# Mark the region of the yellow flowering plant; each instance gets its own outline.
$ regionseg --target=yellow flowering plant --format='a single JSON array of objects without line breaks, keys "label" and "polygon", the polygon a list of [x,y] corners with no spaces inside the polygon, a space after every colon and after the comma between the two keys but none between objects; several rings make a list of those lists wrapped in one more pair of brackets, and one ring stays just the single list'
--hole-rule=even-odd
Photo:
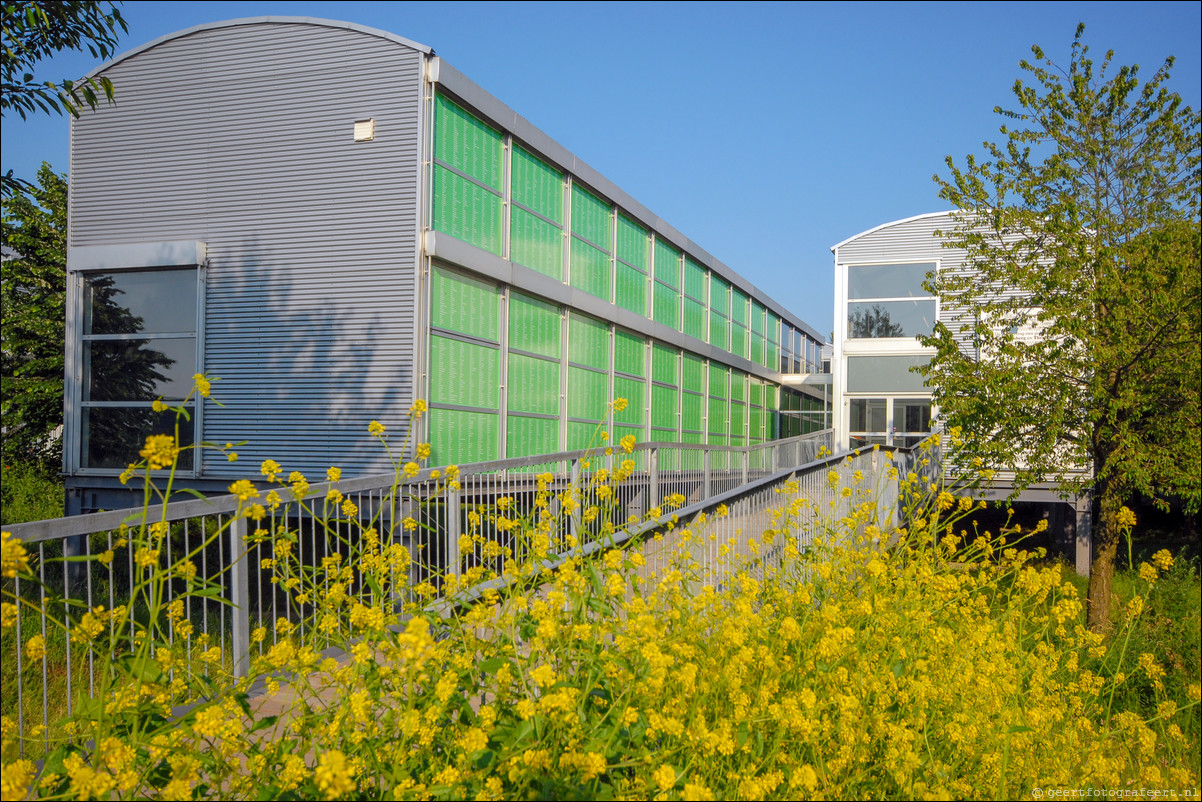
[{"label": "yellow flowering plant", "polygon": [[[410,471],[397,459],[395,495],[372,509],[345,509],[322,491],[300,496],[306,527],[315,527],[325,545],[302,555],[302,530],[269,501],[247,544],[272,546],[264,574],[291,614],[254,631],[249,676],[235,678],[224,669],[221,645],[194,634],[182,638],[188,600],[221,591],[197,579],[188,595],[168,601],[161,588],[181,567],[147,559],[137,586],[143,615],[100,608],[76,611],[87,647],[115,666],[69,722],[71,734],[40,767],[13,754],[13,728],[5,721],[4,798],[384,799],[637,798],[675,799],[1027,797],[1037,787],[1195,786],[1195,748],[1179,724],[1197,712],[1199,692],[1182,699],[1166,697],[1167,669],[1151,655],[1127,658],[1121,627],[1108,641],[1084,628],[1081,600],[1059,568],[1018,547],[1014,528],[969,536],[962,493],[916,475],[900,480],[900,505],[880,503],[886,480],[834,469],[827,502],[802,496],[798,481],[786,485],[752,528],[736,529],[737,504],[690,515],[682,493],[645,501],[657,524],[644,536],[623,541],[622,482],[637,481],[635,454],[585,458],[575,483],[551,473],[530,474],[530,488],[466,510],[459,542],[422,552],[417,546],[457,469],[446,468],[425,508],[404,494]],[[1135,680],[1146,684],[1156,703],[1152,716],[1116,706],[1115,687]],[[5,537],[3,570],[36,582],[24,546]],[[133,521],[128,549],[159,549],[171,534]],[[249,513],[258,495],[239,485],[240,514]],[[394,522],[379,513],[403,502],[409,511]],[[284,470],[272,462],[262,472],[273,482]],[[1153,557],[1157,571],[1172,567],[1168,554]]]}]

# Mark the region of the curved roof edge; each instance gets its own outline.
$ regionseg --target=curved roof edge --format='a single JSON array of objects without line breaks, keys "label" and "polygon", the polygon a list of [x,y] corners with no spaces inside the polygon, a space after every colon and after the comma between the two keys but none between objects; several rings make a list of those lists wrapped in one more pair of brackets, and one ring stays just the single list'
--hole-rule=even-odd
[{"label": "curved roof edge", "polygon": [[921,219],[949,215],[957,211],[953,209],[944,211],[925,213],[881,224],[852,236],[830,247],[830,251],[834,252],[839,248],[857,239],[885,228]]},{"label": "curved roof edge", "polygon": [[246,25],[275,23],[294,24],[302,24],[350,30],[382,38],[427,54],[434,53],[432,48],[384,30],[349,22],[303,16],[282,16],[271,15],[265,16],[251,17],[204,23],[160,36],[146,43],[124,52],[88,72],[84,79],[90,79],[102,71],[116,64],[167,41],[207,30]]}]

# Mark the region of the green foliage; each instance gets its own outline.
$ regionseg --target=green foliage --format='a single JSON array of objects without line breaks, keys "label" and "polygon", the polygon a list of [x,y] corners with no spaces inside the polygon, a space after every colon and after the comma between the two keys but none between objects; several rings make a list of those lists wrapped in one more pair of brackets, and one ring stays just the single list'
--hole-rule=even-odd
[{"label": "green foliage", "polygon": [[[949,178],[935,177],[941,196],[959,209],[954,230],[942,232],[948,246],[965,250],[972,271],[942,271],[931,285],[954,320],[921,340],[938,351],[925,373],[945,419],[965,432],[963,456],[996,469],[1016,470],[1018,485],[1051,480],[1069,492],[1091,489],[1100,512],[1096,524],[1097,560],[1112,563],[1121,504],[1138,493],[1163,501],[1175,495],[1196,511],[1202,496],[1199,331],[1202,321],[1200,295],[1199,162],[1202,143],[1199,115],[1166,88],[1172,58],[1141,87],[1137,66],[1121,67],[1110,76],[1111,52],[1096,70],[1083,41],[1083,26],[1078,28],[1067,72],[1033,49],[1041,64],[1020,63],[1034,82],[1014,84],[1019,110],[997,110],[1006,120],[1003,143],[985,143],[987,158],[967,157],[964,170],[948,157]],[[1105,626],[1111,566],[1094,563],[1100,584],[1092,594],[1091,621]]]},{"label": "green foliage", "polygon": [[39,466],[27,463],[7,463],[3,465],[2,483],[0,487],[0,502],[4,524],[13,524],[63,517],[64,488],[62,481]]},{"label": "green foliage", "polygon": [[[37,81],[33,72],[38,62],[63,50],[87,51],[96,59],[107,59],[115,55],[118,35],[127,31],[127,24],[112,2],[60,2],[19,0],[5,3],[0,8],[2,54],[0,58],[0,116],[12,108],[23,120],[31,112],[67,112],[77,117],[83,105],[95,109],[101,93],[111,103],[113,95],[112,83],[105,77],[81,80]],[[29,184],[9,173],[2,177],[3,194],[8,195]]]},{"label": "green foliage", "polygon": [[57,174],[44,162],[38,173],[38,185],[5,199],[1,229],[5,255],[0,268],[0,388],[4,397],[0,405],[4,430],[0,445],[5,462],[33,461],[55,471],[61,463],[61,430],[63,406],[66,264],[67,183],[65,175]]}]

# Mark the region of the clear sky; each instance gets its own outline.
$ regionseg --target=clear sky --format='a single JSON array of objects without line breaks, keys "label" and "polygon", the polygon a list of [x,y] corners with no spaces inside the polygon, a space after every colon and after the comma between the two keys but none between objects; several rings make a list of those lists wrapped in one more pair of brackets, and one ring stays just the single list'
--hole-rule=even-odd
[{"label": "clear sky", "polygon": [[[750,3],[128,2],[122,8],[131,30],[122,40],[123,50],[198,23],[259,15],[299,15],[344,20],[377,27],[430,46],[441,56],[689,237],[825,334],[832,330],[833,261],[829,246],[882,223],[945,208],[931,179],[951,153],[959,160],[996,136],[1001,120],[991,110],[1010,105],[1019,63],[1037,43],[1057,62],[1066,65],[1076,24],[1083,21],[1094,56],[1113,48],[1117,64],[1137,63],[1149,77],[1170,54],[1177,57],[1170,86],[1197,110],[1200,104],[1202,5],[1197,2],[981,3]],[[42,160],[67,170],[67,121],[42,115],[23,122],[12,113],[3,120],[0,170],[31,178]],[[37,75],[45,80],[78,76],[97,66],[89,56],[73,54],[42,64]]]}]

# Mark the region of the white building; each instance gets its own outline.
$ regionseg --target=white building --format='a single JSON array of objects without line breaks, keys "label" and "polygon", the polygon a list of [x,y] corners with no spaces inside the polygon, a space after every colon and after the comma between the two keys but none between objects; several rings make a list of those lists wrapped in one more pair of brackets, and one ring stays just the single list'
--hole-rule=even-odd
[{"label": "white building", "polygon": [[[832,246],[835,267],[834,338],[831,366],[833,423],[837,450],[872,444],[911,446],[926,437],[939,414],[922,376],[910,369],[928,363],[934,351],[920,344],[916,337],[930,333],[940,319],[955,331],[951,310],[923,286],[928,274],[964,269],[966,255],[962,249],[946,248],[936,231],[954,229],[951,210],[884,223]],[[1054,530],[1061,532],[1060,549],[1074,555],[1078,573],[1087,574],[1091,556],[1089,494],[1066,498],[1051,484],[1031,485],[1013,499],[1014,473],[999,473],[990,487],[978,491],[983,498],[1041,505]],[[975,347],[965,340],[964,348]]]}]

